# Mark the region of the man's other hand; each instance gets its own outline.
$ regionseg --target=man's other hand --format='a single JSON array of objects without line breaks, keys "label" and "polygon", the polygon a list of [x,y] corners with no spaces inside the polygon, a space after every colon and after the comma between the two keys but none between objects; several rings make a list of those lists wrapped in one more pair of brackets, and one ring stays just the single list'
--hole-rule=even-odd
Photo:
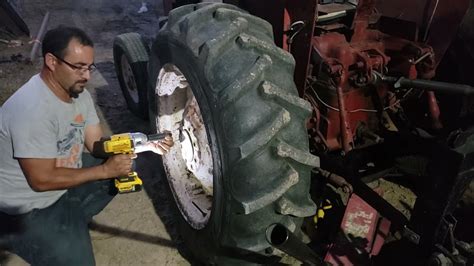
[{"label": "man's other hand", "polygon": [[163,140],[157,141],[152,141],[147,144],[149,150],[157,154],[163,155],[164,154],[168,152],[174,144],[174,143],[173,139],[171,135],[167,135]]},{"label": "man's other hand", "polygon": [[137,156],[134,154],[118,154],[120,155],[115,155],[108,158],[106,162],[103,164],[104,170],[105,171],[108,178],[117,177],[126,175],[132,171],[132,159]]}]

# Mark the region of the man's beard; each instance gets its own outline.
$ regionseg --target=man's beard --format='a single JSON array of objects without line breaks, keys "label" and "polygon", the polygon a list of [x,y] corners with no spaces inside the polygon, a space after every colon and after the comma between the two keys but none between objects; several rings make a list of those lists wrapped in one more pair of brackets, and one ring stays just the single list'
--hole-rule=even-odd
[{"label": "man's beard", "polygon": [[73,98],[78,98],[79,94],[83,92],[85,87],[85,83],[84,85],[74,84],[76,85],[71,86],[68,91],[70,97]]}]

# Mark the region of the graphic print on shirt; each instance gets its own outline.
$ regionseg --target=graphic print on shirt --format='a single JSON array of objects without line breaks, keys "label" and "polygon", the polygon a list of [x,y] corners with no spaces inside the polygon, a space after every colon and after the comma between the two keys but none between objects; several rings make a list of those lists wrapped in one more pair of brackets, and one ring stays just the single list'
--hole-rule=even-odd
[{"label": "graphic print on shirt", "polygon": [[84,144],[84,133],[85,121],[82,114],[78,114],[70,125],[70,129],[66,135],[59,141],[57,142],[58,156],[56,163],[56,167],[75,168],[80,168],[80,157],[82,153],[82,148]]}]

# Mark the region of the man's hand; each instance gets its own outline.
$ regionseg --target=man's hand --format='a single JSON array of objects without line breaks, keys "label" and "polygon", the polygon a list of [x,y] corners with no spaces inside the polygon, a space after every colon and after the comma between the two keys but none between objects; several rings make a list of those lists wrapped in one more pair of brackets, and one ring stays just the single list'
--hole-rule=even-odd
[{"label": "man's hand", "polygon": [[155,153],[162,155],[168,152],[174,144],[173,137],[172,139],[171,135],[167,135],[164,140],[150,142],[148,145],[150,146],[150,150]]},{"label": "man's hand", "polygon": [[174,144],[174,143],[173,139],[171,135],[167,135],[163,140],[155,141],[150,141],[145,145],[139,146],[135,148],[135,153],[140,153],[146,151],[151,151],[157,154],[158,154],[162,155],[168,152]]},{"label": "man's hand", "polygon": [[104,171],[106,172],[106,176],[109,178],[114,177],[124,176],[131,172],[132,170],[132,163],[133,163],[132,159],[137,157],[136,156],[135,154],[118,154],[120,155],[115,155],[108,158],[106,162],[103,165]]}]

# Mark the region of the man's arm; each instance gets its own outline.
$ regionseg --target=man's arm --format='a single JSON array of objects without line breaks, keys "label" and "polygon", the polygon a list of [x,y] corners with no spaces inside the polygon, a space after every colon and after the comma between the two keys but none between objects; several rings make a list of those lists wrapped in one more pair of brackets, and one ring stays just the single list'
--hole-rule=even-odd
[{"label": "man's arm", "polygon": [[93,146],[94,142],[99,141],[103,136],[103,132],[101,127],[100,124],[97,124],[93,125],[88,125],[85,129],[85,146],[87,150],[91,153],[93,153]]},{"label": "man's arm", "polygon": [[[117,155],[109,157],[104,164],[88,168],[84,168],[78,169],[72,168],[56,167],[56,159],[19,158],[17,158],[31,188],[36,191],[45,191],[65,189],[77,186],[86,182],[116,177],[126,175],[131,171],[132,161],[132,155]],[[85,129],[85,147],[92,153],[94,142],[100,140],[103,134],[100,124],[88,125]]]},{"label": "man's arm", "polygon": [[57,190],[71,188],[89,181],[105,179],[128,174],[131,170],[132,162],[131,155],[117,155],[109,158],[104,164],[88,168],[77,169],[71,168],[56,167],[56,159],[19,158],[18,160],[23,172],[25,175],[30,186],[33,190],[38,192],[43,191]]}]

